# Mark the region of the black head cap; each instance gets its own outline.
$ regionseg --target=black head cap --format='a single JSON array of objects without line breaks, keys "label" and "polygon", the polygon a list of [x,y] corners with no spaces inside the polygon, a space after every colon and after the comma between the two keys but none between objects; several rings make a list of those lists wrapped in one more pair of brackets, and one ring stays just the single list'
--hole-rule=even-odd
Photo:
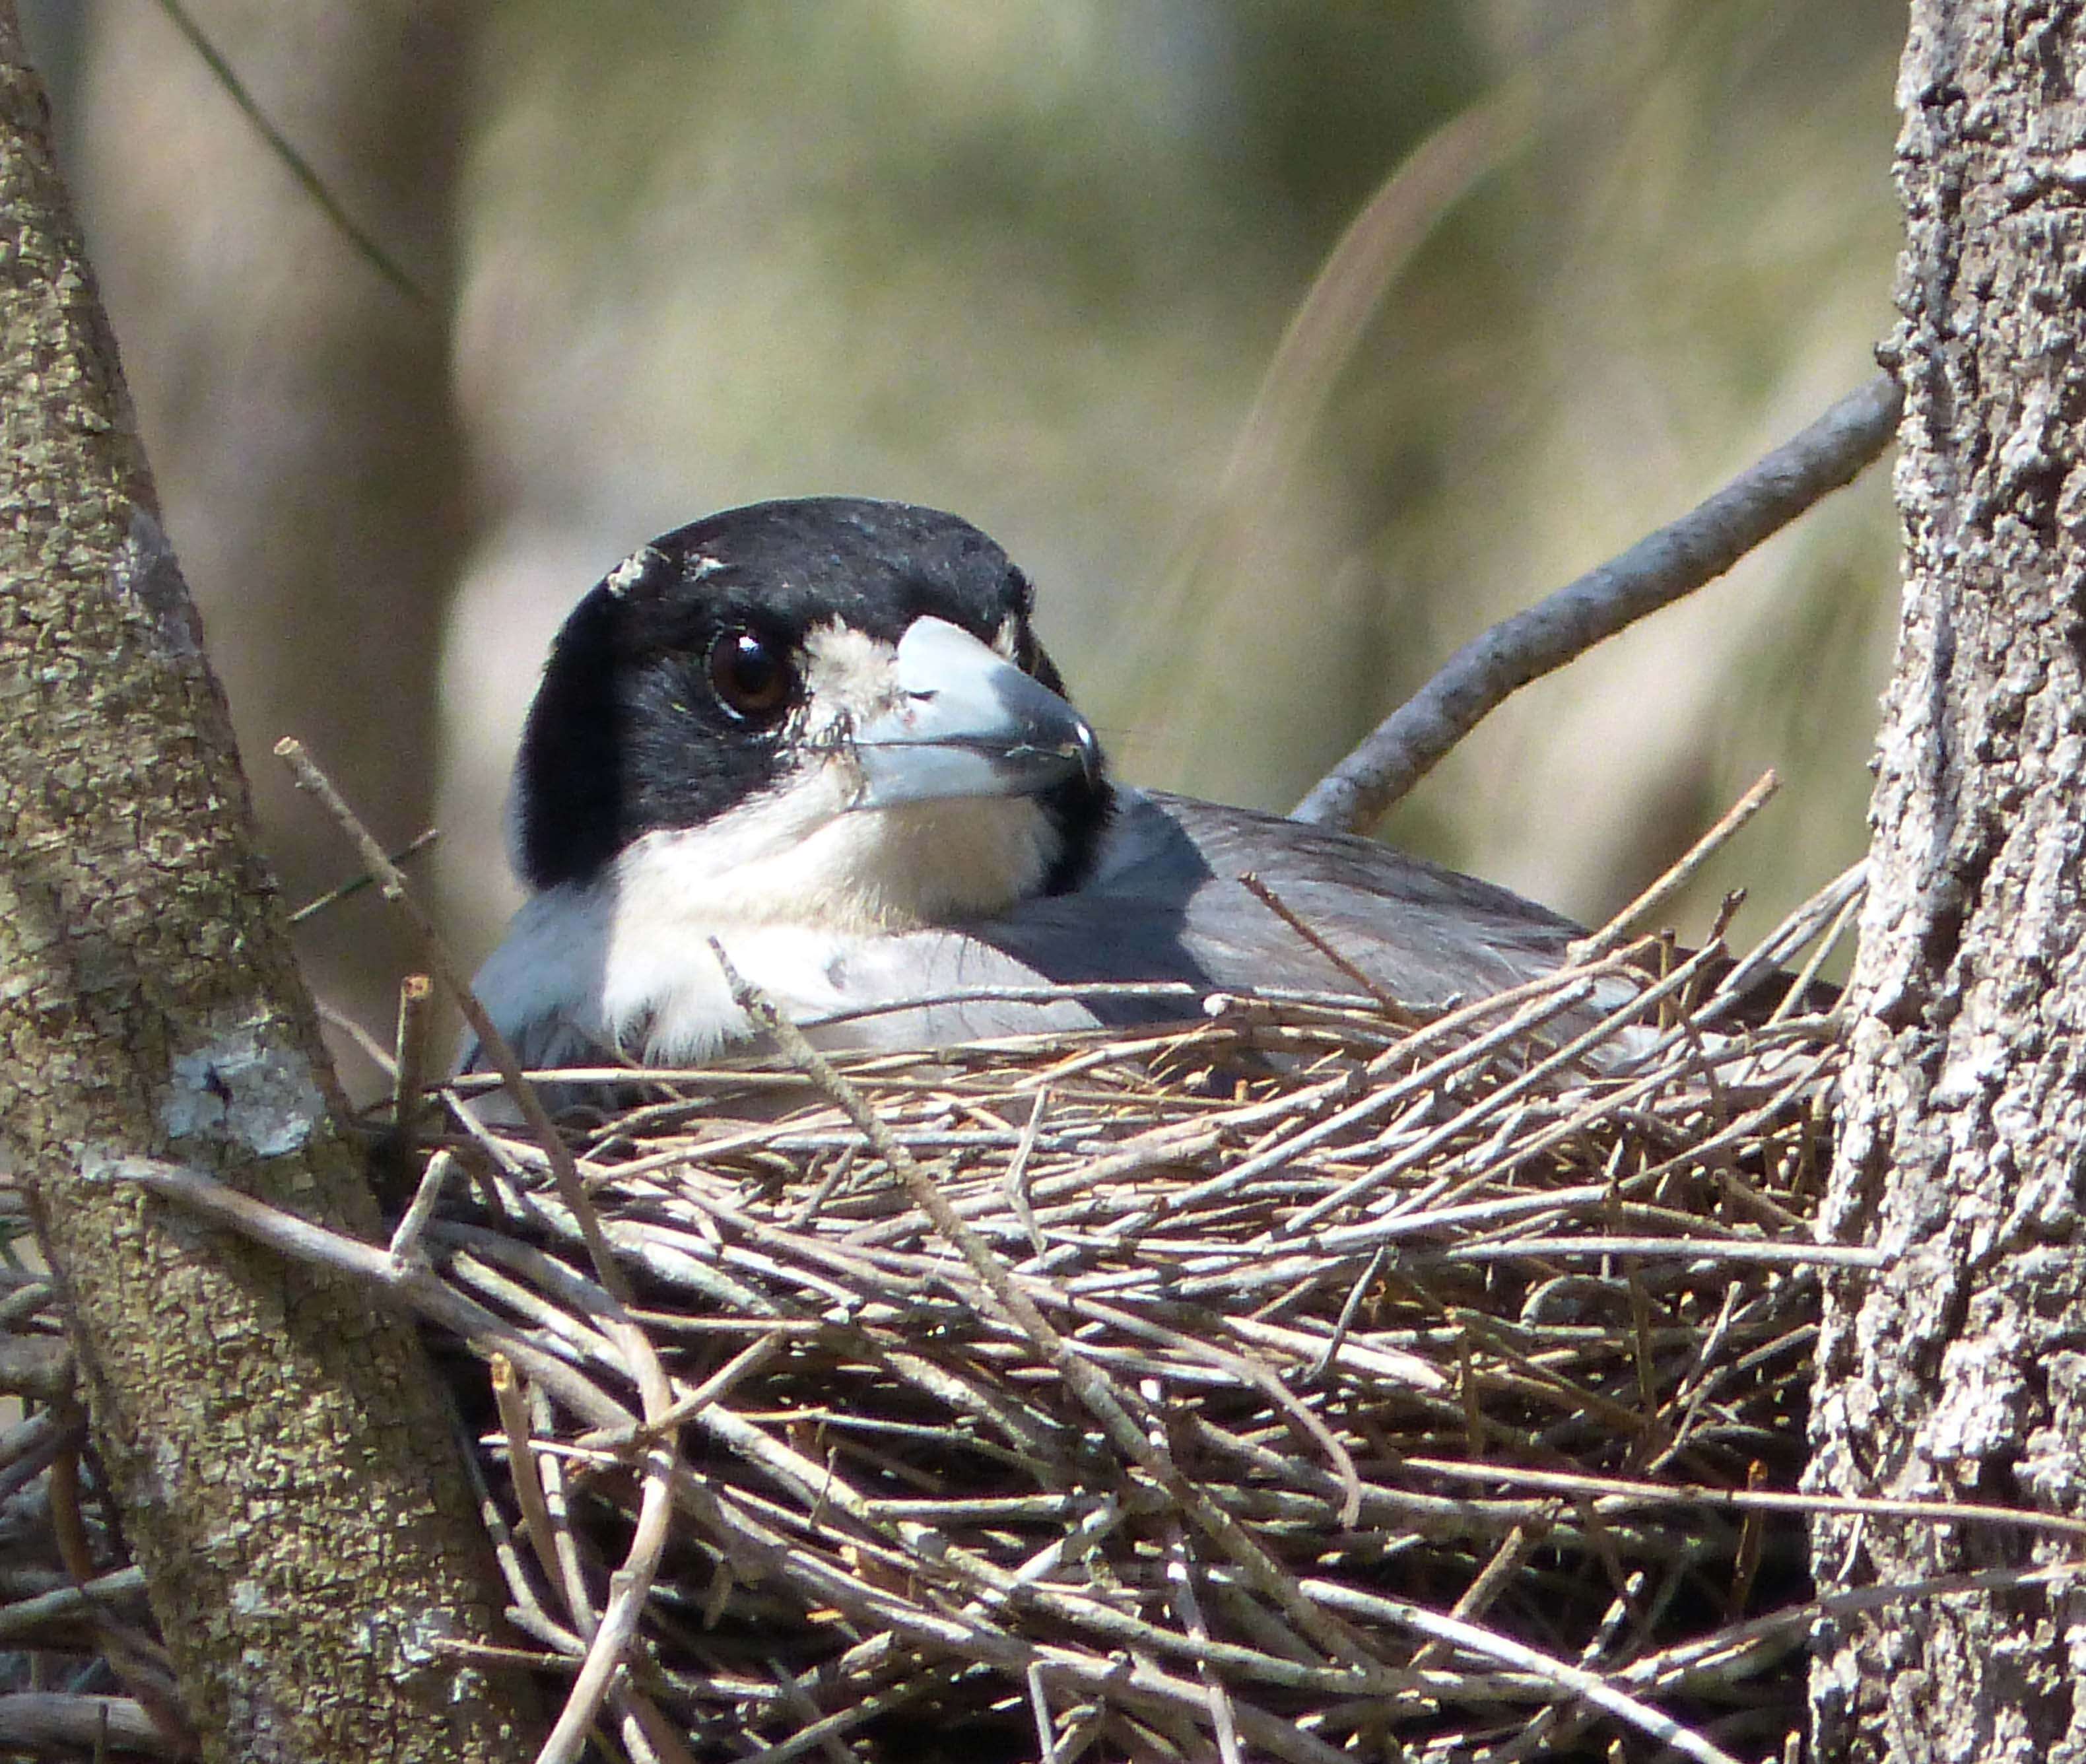
[{"label": "black head cap", "polygon": [[[713,515],[659,538],[617,566],[580,602],[556,637],[522,736],[516,774],[515,860],[524,880],[538,889],[594,877],[624,847],[649,830],[699,825],[776,784],[793,765],[793,719],[751,723],[719,700],[709,663],[717,645],[744,633],[794,654],[812,629],[836,621],[894,644],[918,616],[937,616],[1008,651],[1015,664],[1055,692],[1062,682],[1030,628],[1032,591],[1028,580],[990,538],[958,517],[913,505],[862,499],[813,498],[756,504]],[[1066,854],[1049,885],[1069,888],[1082,871],[1107,809],[1106,784],[1076,779],[1038,799],[1066,835]]]}]

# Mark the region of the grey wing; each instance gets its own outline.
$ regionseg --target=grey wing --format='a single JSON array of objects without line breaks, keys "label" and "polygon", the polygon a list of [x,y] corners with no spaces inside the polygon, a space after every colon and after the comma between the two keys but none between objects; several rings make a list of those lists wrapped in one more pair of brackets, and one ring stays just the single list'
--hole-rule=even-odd
[{"label": "grey wing", "polygon": [[1272,986],[1352,993],[1355,986],[1322,952],[1239,880],[1249,873],[1322,939],[1394,998],[1424,1009],[1503,990],[1562,966],[1577,925],[1511,892],[1363,839],[1244,809],[1123,790],[1096,874],[1076,893],[1030,901],[980,935],[1029,966],[1058,980],[1183,979],[1207,987]]}]

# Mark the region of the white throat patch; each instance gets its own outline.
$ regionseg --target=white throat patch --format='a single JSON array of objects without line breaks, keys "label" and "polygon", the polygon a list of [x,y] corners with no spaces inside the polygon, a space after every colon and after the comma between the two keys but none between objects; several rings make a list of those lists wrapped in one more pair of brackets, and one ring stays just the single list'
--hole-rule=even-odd
[{"label": "white throat patch", "polygon": [[1038,889],[1058,854],[1059,838],[1037,803],[1028,798],[960,799],[849,812],[855,782],[845,761],[837,755],[703,828],[653,831],[618,856],[603,886],[615,896],[619,926],[705,927],[798,922],[831,930],[902,931],[998,915]]}]

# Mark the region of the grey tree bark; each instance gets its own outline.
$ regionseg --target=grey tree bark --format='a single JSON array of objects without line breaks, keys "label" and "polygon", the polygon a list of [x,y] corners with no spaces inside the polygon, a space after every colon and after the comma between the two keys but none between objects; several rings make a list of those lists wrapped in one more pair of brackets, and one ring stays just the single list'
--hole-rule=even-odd
[{"label": "grey tree bark", "polygon": [[[1897,1251],[1889,1271],[1831,1283],[1821,1342],[1811,1485],[1822,1493],[2008,1501],[2086,1516],[2086,369],[2080,353],[2086,266],[2086,10],[2071,0],[1915,0],[1901,78],[1897,175],[1909,227],[1889,356],[1905,390],[1897,487],[1907,546],[1901,644],[1877,757],[1872,880],[1854,986],[1860,1012],[1825,1219],[1832,1236]],[[2003,1596],[1918,1600],[1845,1621],[1820,1638],[1811,1705],[1820,1756],[1844,1760],[2076,1761],[2086,1757],[2086,1591],[2074,1580]],[[1956,1570],[2062,1559],[2070,1547],[2013,1532],[1863,1519],[1817,1525],[1813,1562],[1821,1589],[1889,1583]]]},{"label": "grey tree bark", "polygon": [[0,1148],[29,1187],[40,1238],[58,1281],[104,1465],[206,1758],[225,1760],[496,1759],[519,1753],[527,1689],[460,1666],[442,1643],[491,1637],[500,1595],[436,1379],[408,1327],[339,1280],[326,1280],[163,1210],[119,1178],[127,1158],[176,1161],[365,1236],[377,1226],[272,886],[261,863],[224,697],[201,650],[195,615],[157,522],[155,496],[108,333],[50,154],[47,116],[9,0],[0,0]]}]

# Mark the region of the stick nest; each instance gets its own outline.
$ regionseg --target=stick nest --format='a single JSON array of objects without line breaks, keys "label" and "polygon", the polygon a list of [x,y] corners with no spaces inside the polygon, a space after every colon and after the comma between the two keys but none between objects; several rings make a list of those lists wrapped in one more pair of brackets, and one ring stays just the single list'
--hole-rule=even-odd
[{"label": "stick nest", "polygon": [[[424,1154],[415,1250],[475,1321],[441,1336],[520,1630],[556,1702],[603,1629],[622,1653],[591,1725],[600,1755],[641,1758],[1420,1759],[1765,1755],[1800,1727],[1809,1590],[1796,1488],[1822,1268],[1848,1258],[1815,1236],[1840,1047],[1833,1020],[1789,999],[1774,1021],[1736,1022],[1737,991],[1845,918],[1852,882],[1822,895],[1721,986],[1708,956],[1677,965],[1642,946],[1424,1022],[1369,998],[1227,996],[1189,1001],[1183,1021],[1152,1028],[647,1079],[628,1107],[568,1110],[560,1123],[629,1301],[605,1289],[538,1144],[452,1090],[449,1131]],[[939,1221],[917,1203],[922,1179],[947,1204]]]}]

